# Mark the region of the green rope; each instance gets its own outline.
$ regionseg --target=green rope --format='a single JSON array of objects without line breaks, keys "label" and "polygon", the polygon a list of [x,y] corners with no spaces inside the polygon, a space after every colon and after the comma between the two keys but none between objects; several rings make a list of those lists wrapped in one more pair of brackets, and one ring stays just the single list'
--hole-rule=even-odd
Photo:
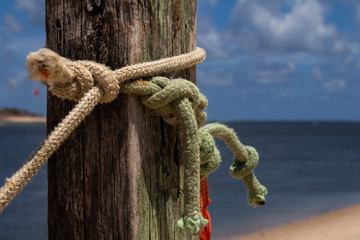
[{"label": "green rope", "polygon": [[184,216],[177,222],[180,228],[189,230],[192,234],[197,234],[208,224],[208,220],[204,219],[201,213],[199,204],[200,200],[199,172],[200,160],[198,133],[197,128],[207,119],[204,110],[207,104],[206,98],[202,95],[194,84],[184,79],[178,79],[172,80],[162,77],[154,77],[149,81],[139,81],[124,83],[121,89],[122,93],[140,95],[142,103],[147,107],[154,110],[155,114],[163,116],[164,120],[176,117],[183,134],[185,145],[184,156],[186,160],[185,164],[184,179],[185,177],[184,186]]},{"label": "green rope", "polygon": [[220,163],[221,159],[218,149],[216,147],[212,136],[217,137],[224,141],[235,155],[233,163],[230,168],[230,174],[236,178],[242,178],[248,189],[248,201],[249,205],[257,206],[261,206],[265,204],[265,196],[267,192],[266,188],[259,183],[253,172],[253,171],[257,164],[259,159],[257,151],[252,146],[243,146],[233,130],[222,124],[216,123],[208,124],[200,128],[199,132],[200,138],[200,148],[201,170],[200,178],[203,179],[216,169]]},{"label": "green rope", "polygon": [[220,153],[215,144],[214,137],[218,137],[224,141],[235,155],[234,162],[230,168],[230,174],[236,178],[242,178],[248,190],[248,202],[255,207],[264,205],[267,192],[266,188],[259,183],[253,172],[258,162],[258,155],[255,149],[249,146],[243,146],[237,137],[234,131],[226,126],[218,123],[208,124],[198,129],[206,120],[206,114],[204,110],[207,105],[207,101],[204,95],[201,94],[196,86],[189,81],[182,79],[168,79],[164,77],[154,77],[147,81],[135,81],[122,84],[120,91],[123,93],[141,96],[142,103],[147,107],[153,110],[156,115],[160,115],[167,121],[172,123],[177,122],[183,134],[185,146],[184,156],[186,160],[185,164],[184,183],[184,215],[178,222],[178,226],[183,229],[186,229],[195,234],[199,233],[203,227],[207,225],[208,221],[201,215],[199,204],[200,189],[198,177],[200,173],[200,179],[204,179],[219,166],[221,159]]}]

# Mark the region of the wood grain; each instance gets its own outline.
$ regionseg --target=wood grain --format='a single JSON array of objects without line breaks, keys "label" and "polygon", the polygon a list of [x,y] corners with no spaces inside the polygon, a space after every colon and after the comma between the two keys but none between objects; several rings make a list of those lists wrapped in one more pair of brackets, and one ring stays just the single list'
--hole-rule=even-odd
[{"label": "wood grain", "polygon": [[[162,239],[192,239],[177,228],[176,223],[181,215],[182,199],[179,178],[183,165],[177,129],[167,124],[142,106],[137,96],[120,96],[112,103],[99,105],[93,112],[76,130],[48,162],[48,217],[49,239]],[[172,56],[191,51],[196,47],[196,0],[83,0],[46,0],[46,43],[47,47],[68,58],[93,60],[107,65],[115,69],[131,64]],[[74,106],[72,102],[60,100],[48,93],[47,110],[48,134],[56,125]],[[181,76],[195,82],[195,67],[180,73],[171,73],[167,76]]]}]

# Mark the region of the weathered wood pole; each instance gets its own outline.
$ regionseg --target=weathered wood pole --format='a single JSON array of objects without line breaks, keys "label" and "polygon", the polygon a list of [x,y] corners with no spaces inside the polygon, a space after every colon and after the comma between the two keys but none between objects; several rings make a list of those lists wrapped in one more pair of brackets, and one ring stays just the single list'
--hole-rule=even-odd
[{"label": "weathered wood pole", "polygon": [[[77,129],[48,162],[48,221],[49,239],[107,239],[138,239],[181,240],[191,238],[175,226],[181,215],[182,197],[179,190],[179,175],[183,165],[176,128],[167,124],[159,117],[154,116],[148,109],[144,108],[136,96],[120,95],[113,103],[99,105],[95,110]],[[127,65],[176,55],[194,50],[196,43],[196,0],[45,0],[46,10],[46,46],[63,56],[73,59],[83,59],[94,60],[116,69]],[[47,107],[48,133],[73,107],[75,103],[61,100],[48,93]],[[195,81],[195,67],[176,75]]]}]

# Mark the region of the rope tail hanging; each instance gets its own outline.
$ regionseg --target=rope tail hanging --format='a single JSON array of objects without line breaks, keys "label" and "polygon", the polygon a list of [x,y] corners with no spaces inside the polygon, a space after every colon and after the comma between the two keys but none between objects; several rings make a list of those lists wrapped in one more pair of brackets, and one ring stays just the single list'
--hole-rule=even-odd
[{"label": "rope tail hanging", "polygon": [[74,108],[58,125],[48,137],[42,146],[28,162],[10,178],[0,190],[0,213],[24,187],[53,153],[58,149],[74,130],[92,111],[98,103],[107,103],[113,101],[119,93],[130,94],[139,96],[142,103],[170,124],[177,124],[183,135],[185,165],[184,178],[184,205],[183,216],[178,222],[178,226],[194,234],[200,234],[201,240],[210,239],[211,227],[209,223],[210,217],[206,208],[210,201],[208,197],[207,176],[219,166],[221,160],[219,151],[216,147],[213,137],[217,137],[225,141],[234,154],[234,162],[230,169],[231,175],[237,178],[242,178],[248,189],[249,204],[255,206],[265,205],[266,188],[261,185],[252,172],[258,162],[258,155],[255,149],[249,146],[243,146],[232,129],[220,124],[208,124],[202,127],[206,120],[205,109],[207,105],[207,100],[193,83],[183,79],[170,79],[163,77],[152,77],[147,81],[134,79],[152,76],[166,72],[175,72],[183,70],[204,60],[206,55],[203,49],[196,48],[193,52],[156,61],[129,66],[113,71],[103,65],[89,61],[72,61],[62,57],[48,49],[42,49],[28,56],[26,65],[32,78],[46,84],[51,92],[59,98],[72,100],[78,102]]},{"label": "rope tail hanging", "polygon": [[219,138],[225,142],[234,154],[234,161],[230,168],[230,174],[235,178],[241,178],[247,186],[248,192],[248,201],[249,205],[257,206],[261,206],[266,203],[265,198],[267,191],[265,187],[260,184],[253,172],[254,168],[257,166],[259,158],[256,150],[250,146],[243,146],[233,130],[222,124],[216,123],[208,124],[200,128],[199,133],[201,141],[200,140],[201,179],[205,178],[218,167],[221,161],[219,152],[216,148],[213,136]]}]

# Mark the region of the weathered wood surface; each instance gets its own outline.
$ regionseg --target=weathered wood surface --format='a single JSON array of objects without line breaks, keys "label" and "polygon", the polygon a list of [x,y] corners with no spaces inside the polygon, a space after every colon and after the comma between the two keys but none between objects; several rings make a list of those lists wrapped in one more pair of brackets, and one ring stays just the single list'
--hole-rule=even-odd
[{"label": "weathered wood surface", "polygon": [[[191,239],[176,227],[176,223],[181,213],[182,199],[179,195],[179,172],[183,164],[180,159],[181,153],[176,135],[176,128],[168,125],[161,119],[152,115],[150,111],[144,108],[137,97],[120,95],[113,103],[98,106],[95,110],[77,129],[48,162],[48,219],[49,239],[151,239]],[[47,47],[66,57],[74,59],[88,59],[103,63],[114,69],[130,64],[157,59],[191,51],[195,48],[196,24],[196,0],[83,0],[46,0],[46,43]],[[72,108],[75,103],[60,100],[49,93],[47,109],[48,133]],[[176,75],[195,81],[195,66],[189,70]]]}]

